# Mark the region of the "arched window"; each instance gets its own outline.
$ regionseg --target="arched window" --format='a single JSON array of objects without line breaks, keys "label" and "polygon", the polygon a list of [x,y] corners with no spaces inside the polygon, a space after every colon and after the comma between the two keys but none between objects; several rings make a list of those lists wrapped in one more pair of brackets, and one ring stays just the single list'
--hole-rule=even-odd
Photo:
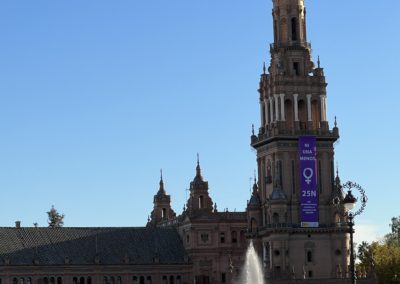
[{"label": "arched window", "polygon": [[122,284],[122,280],[120,276],[117,277],[117,282],[115,283],[119,284]]},{"label": "arched window", "polygon": [[[152,284],[152,280],[151,276],[147,276],[147,284]],[[0,284],[1,284],[1,283],[0,282]]]},{"label": "arched window", "polygon": [[174,284],[174,276],[170,276],[170,279],[169,284]]},{"label": "arched window", "polygon": [[103,284],[107,284],[108,282],[108,278],[105,276],[103,279]]},{"label": "arched window", "polygon": [[87,277],[87,284],[92,284],[92,280],[91,277]]},{"label": "arched window", "polygon": [[203,196],[200,196],[199,199],[199,209],[202,209],[204,206],[204,200]]},{"label": "arched window", "polygon": [[288,129],[292,129],[293,127],[294,122],[293,111],[292,101],[290,100],[285,100],[285,108],[286,124],[286,128]]},{"label": "arched window", "polygon": [[25,279],[21,277],[19,281],[20,284],[25,284]]},{"label": "arched window", "polygon": [[163,276],[162,279],[162,284],[168,284],[167,281],[167,276]]},{"label": "arched window", "polygon": [[307,129],[307,108],[306,104],[304,100],[299,100],[298,103],[298,112],[300,124],[300,129]]},{"label": "arched window", "polygon": [[313,260],[312,251],[308,250],[310,251],[307,251],[307,262],[312,262]]},{"label": "arched window", "polygon": [[279,214],[275,212],[274,214],[273,212],[273,224],[279,224]]},{"label": "arched window", "polygon": [[[62,279],[63,278],[59,277],[57,279],[57,284],[62,284]],[[90,284],[92,283],[87,283]]]},{"label": "arched window", "polygon": [[50,280],[50,284],[55,284],[55,277],[51,277]]},{"label": "arched window", "polygon": [[115,279],[112,275],[109,280],[109,283],[111,284],[115,284]]},{"label": "arched window", "polygon": [[281,20],[281,24],[280,29],[281,27],[280,40],[281,42],[286,43],[288,39],[287,26],[287,22],[285,18]]},{"label": "arched window", "polygon": [[13,278],[12,284],[13,283],[14,284],[18,284],[18,279],[17,278]]},{"label": "arched window", "polygon": [[80,277],[79,282],[79,284],[85,284],[85,278],[84,277]]},{"label": "arched window", "polygon": [[295,18],[295,17],[291,19],[291,37],[293,41],[297,41],[298,39],[298,37],[297,18]]},{"label": "arched window", "polygon": [[176,284],[181,284],[181,276],[178,275],[176,278]]},{"label": "arched window", "polygon": [[277,43],[278,41],[278,33],[277,26],[277,22],[278,21],[274,20],[274,42]]},{"label": "arched window", "polygon": [[138,281],[138,280],[137,276],[133,276],[133,280],[132,283],[135,284],[139,284]]},{"label": "arched window", "polygon": [[[49,281],[47,277],[44,277],[43,279],[43,283],[45,284],[49,284]],[[75,281],[74,284],[76,284]]]},{"label": "arched window", "polygon": [[141,276],[140,279],[140,284],[145,284],[145,280],[144,276]]},{"label": "arched window", "polygon": [[319,125],[320,119],[320,105],[318,101],[317,100],[313,100],[311,104],[312,114],[312,119],[313,129],[317,129],[321,126]]},{"label": "arched window", "polygon": [[[27,284],[32,284],[32,278],[28,277],[26,281]],[[0,283],[1,284],[1,280]]]},{"label": "arched window", "polygon": [[162,219],[166,218],[166,208],[162,208],[161,215]]},{"label": "arched window", "polygon": [[232,231],[231,233],[232,243],[237,243],[237,232],[236,231]]}]

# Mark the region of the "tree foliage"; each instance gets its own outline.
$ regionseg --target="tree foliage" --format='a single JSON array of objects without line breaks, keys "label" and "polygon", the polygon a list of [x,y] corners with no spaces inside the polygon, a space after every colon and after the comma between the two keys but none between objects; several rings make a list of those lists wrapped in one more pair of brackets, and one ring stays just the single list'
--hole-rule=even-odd
[{"label": "tree foliage", "polygon": [[64,223],[64,219],[65,215],[63,214],[58,213],[58,211],[54,208],[54,204],[48,212],[47,211],[48,217],[48,224],[50,228],[56,228],[63,227]]},{"label": "tree foliage", "polygon": [[358,251],[357,256],[359,260],[357,267],[358,270],[363,272],[376,274],[380,284],[381,283],[400,283],[400,217],[392,218],[392,222],[390,225],[392,232],[386,235],[382,241],[369,243],[363,241],[358,247]]}]

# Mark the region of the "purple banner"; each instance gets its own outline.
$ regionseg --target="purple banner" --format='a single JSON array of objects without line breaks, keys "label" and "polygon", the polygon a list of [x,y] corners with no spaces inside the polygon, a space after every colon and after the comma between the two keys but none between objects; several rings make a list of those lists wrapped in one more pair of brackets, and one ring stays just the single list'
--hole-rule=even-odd
[{"label": "purple banner", "polygon": [[316,138],[313,136],[301,136],[299,139],[300,181],[300,190],[301,195],[300,200],[301,210],[300,217],[301,227],[319,227],[318,197],[317,182],[317,172],[316,149]]}]

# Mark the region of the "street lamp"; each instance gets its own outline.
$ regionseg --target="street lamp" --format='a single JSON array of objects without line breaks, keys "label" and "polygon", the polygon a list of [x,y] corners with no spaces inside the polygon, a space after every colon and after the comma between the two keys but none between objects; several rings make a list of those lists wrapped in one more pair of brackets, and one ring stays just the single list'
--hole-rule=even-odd
[{"label": "street lamp", "polygon": [[[355,262],[354,251],[354,243],[353,239],[354,229],[354,217],[360,214],[364,211],[367,201],[367,197],[363,188],[359,184],[348,181],[341,187],[342,191],[347,189],[347,193],[342,202],[337,196],[334,200],[334,204],[337,205],[343,204],[346,213],[347,221],[348,225],[350,229],[350,265],[351,283],[356,284]],[[358,190],[361,196],[361,206],[356,212],[352,212],[358,200],[354,197],[352,193],[352,189]]]}]

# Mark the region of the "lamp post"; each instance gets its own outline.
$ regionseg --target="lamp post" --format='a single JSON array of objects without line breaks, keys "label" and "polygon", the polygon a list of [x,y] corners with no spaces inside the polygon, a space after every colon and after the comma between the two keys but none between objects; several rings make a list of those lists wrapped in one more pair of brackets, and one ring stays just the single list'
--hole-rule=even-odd
[{"label": "lamp post", "polygon": [[[360,214],[364,211],[367,201],[367,197],[364,190],[361,186],[354,182],[348,181],[340,188],[343,190],[347,190],[347,193],[343,200],[340,200],[337,196],[334,200],[334,204],[338,205],[343,204],[345,211],[345,217],[347,217],[347,223],[349,227],[350,231],[350,265],[351,283],[356,284],[355,262],[354,249],[354,242],[353,238],[354,230],[354,217]],[[352,212],[358,200],[354,197],[352,193],[352,189],[358,190],[361,196],[361,206],[356,212]]]}]

